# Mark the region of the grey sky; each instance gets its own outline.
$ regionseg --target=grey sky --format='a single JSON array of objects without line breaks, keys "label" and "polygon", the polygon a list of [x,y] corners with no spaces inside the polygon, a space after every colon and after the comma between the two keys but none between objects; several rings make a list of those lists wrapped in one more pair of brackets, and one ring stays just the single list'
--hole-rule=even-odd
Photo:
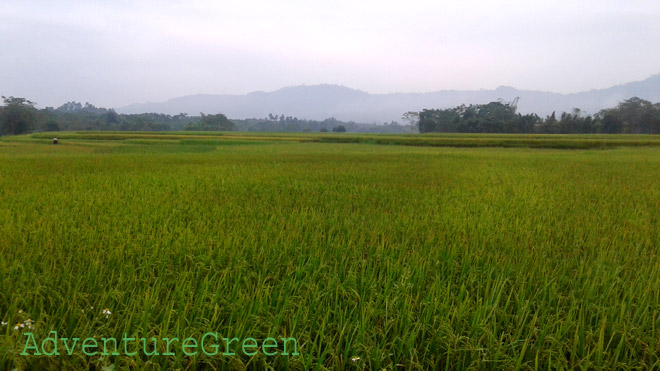
[{"label": "grey sky", "polygon": [[475,0],[437,1],[406,0],[398,2],[346,0],[320,1],[287,0],[195,1],[24,1],[0,0],[0,94],[30,98],[43,106],[58,106],[70,99],[110,107],[200,93],[245,93],[257,90],[268,91],[291,85],[324,83],[339,84],[373,93],[424,92],[448,89],[491,89],[500,85],[565,93],[598,88],[643,79],[660,71],[660,0],[526,0],[497,1]]}]

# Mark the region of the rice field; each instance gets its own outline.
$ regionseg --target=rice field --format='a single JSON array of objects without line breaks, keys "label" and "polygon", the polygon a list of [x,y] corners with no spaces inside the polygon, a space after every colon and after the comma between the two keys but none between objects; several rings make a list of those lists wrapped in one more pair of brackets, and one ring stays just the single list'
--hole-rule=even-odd
[{"label": "rice field", "polygon": [[[660,369],[660,138],[656,136],[379,135],[230,133],[70,133],[0,137],[0,369],[195,370],[382,370],[459,370]],[[180,348],[170,354],[164,341],[148,347],[153,354],[87,355],[80,346],[69,353],[60,342],[58,355],[24,355],[28,329],[40,343],[53,331],[67,338],[202,338],[210,331],[224,337],[253,338],[264,347],[248,356],[237,342],[226,346],[234,355],[187,354]],[[280,354],[266,355],[266,338],[296,338],[297,354],[283,355],[282,342],[272,349]],[[53,136],[60,138],[60,145],[49,144]]]}]

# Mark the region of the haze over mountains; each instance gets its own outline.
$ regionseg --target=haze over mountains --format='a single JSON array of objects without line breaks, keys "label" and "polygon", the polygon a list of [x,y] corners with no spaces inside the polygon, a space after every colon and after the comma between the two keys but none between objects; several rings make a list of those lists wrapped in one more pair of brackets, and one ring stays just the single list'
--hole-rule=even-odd
[{"label": "haze over mountains", "polygon": [[258,118],[266,117],[270,114],[291,116],[303,119],[320,120],[331,117],[341,120],[368,123],[378,123],[396,121],[401,122],[401,117],[405,112],[436,108],[447,108],[465,104],[483,104],[498,100],[511,101],[519,96],[518,111],[522,113],[536,113],[543,117],[555,111],[559,113],[577,108],[588,114],[594,114],[602,109],[616,106],[619,102],[632,97],[637,97],[654,102],[660,102],[660,73],[644,80],[615,86],[608,88],[569,94],[522,90],[503,86],[493,90],[462,91],[448,90],[426,93],[371,94],[357,90],[337,85],[321,85],[288,87],[272,92],[255,92],[244,95],[220,95],[204,94],[185,96],[171,99],[165,102],[136,104],[117,108],[118,113],[141,113],[152,112],[170,114],[186,113],[190,115],[224,113],[227,117],[235,119]]}]

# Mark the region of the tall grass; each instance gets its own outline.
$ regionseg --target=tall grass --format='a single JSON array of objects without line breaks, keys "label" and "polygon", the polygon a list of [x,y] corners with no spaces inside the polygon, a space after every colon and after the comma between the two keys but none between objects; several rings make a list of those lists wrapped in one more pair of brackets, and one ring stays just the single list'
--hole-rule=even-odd
[{"label": "tall grass", "polygon": [[[660,262],[657,249],[660,242],[660,149],[652,147],[565,151],[556,149],[448,148],[298,142],[223,145],[207,138],[198,143],[159,142],[85,141],[71,137],[55,147],[37,139],[0,143],[0,319],[10,324],[0,329],[0,369],[84,368],[114,365],[118,368],[274,369],[648,369],[660,367],[658,338],[660,303]],[[53,330],[68,336],[201,337],[207,330],[238,337],[294,336],[300,344],[300,356],[152,356],[87,357],[78,350],[74,356],[20,356],[26,337],[11,327],[29,317],[34,320],[34,334],[41,339]],[[102,307],[112,310],[109,319],[100,314]]]}]

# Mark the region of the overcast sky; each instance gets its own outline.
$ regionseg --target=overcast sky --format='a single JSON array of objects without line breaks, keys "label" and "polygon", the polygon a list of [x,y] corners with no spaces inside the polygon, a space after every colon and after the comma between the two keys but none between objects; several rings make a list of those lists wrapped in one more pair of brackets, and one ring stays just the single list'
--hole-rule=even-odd
[{"label": "overcast sky", "polygon": [[70,99],[106,107],[116,107],[132,103],[162,101],[174,97],[199,93],[241,94],[253,91],[270,91],[287,86],[326,83],[342,85],[373,93],[426,92],[447,89],[492,89],[502,85],[525,89],[569,93],[636,81],[660,73],[660,0],[531,0],[371,1],[349,0],[316,1],[302,0],[174,1],[60,1],[0,0],[0,94],[28,98],[43,106],[58,106]]}]

